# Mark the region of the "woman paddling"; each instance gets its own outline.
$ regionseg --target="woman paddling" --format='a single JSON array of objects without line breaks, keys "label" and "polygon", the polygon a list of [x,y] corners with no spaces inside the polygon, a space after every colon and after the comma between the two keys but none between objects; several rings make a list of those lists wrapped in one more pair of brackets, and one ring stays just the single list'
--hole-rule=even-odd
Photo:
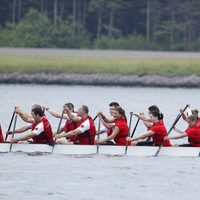
[{"label": "woman paddling", "polygon": [[[112,115],[114,119],[107,121],[107,123],[114,123],[115,125],[111,134],[106,138],[102,139],[98,139],[96,140],[96,144],[105,144],[110,141],[114,139],[115,143],[119,146],[125,146],[126,144],[126,138],[128,135],[128,129],[127,120],[125,115],[125,111],[119,106],[118,106],[113,109]],[[101,114],[100,117],[102,118]]]},{"label": "woman paddling", "polygon": [[[110,123],[108,122],[113,121],[114,117],[113,119],[113,110],[120,105],[118,104],[120,103],[115,102],[111,102],[109,105],[109,111],[112,118],[111,119],[107,119],[103,113],[101,112],[98,113],[98,115],[100,118],[101,122],[103,125],[103,126],[99,133],[96,134],[101,134],[106,133],[106,136],[110,136],[112,133],[115,126],[115,123]],[[109,145],[113,145],[115,144],[114,141],[107,141],[106,144]]]},{"label": "woman paddling", "polygon": [[[165,143],[164,140],[164,137],[167,136],[167,131],[164,125],[163,120],[163,114],[159,112],[155,111],[151,111],[153,112],[149,113],[149,118],[146,117],[142,115],[135,113],[134,115],[145,121],[151,121],[153,124],[146,133],[140,136],[132,138],[128,137],[127,136],[127,141],[132,141],[131,145],[144,146],[159,146],[163,144],[163,146],[171,146],[169,140],[165,140]],[[153,137],[153,141],[149,142],[149,141],[140,142],[139,140],[144,139],[149,137],[151,136]],[[164,142],[164,144],[162,143]]]},{"label": "woman paddling", "polygon": [[[198,120],[197,124],[195,125],[198,126],[200,127],[200,123],[199,110],[197,109],[192,109],[190,113],[190,115],[194,115],[197,116]],[[189,122],[189,119],[185,114],[182,109],[180,110],[183,120],[186,120],[184,121]]]},{"label": "woman paddling", "polygon": [[198,125],[198,118],[197,116],[192,114],[193,115],[190,115],[187,119],[189,127],[182,134],[174,136],[168,137],[170,136],[166,136],[165,139],[166,140],[173,140],[182,138],[187,137],[188,137],[188,140],[189,144],[183,144],[181,145],[177,144],[174,146],[189,147],[200,147],[200,127]]},{"label": "woman paddling", "polygon": [[[152,112],[156,111],[154,112],[160,112],[159,108],[155,105],[153,105],[148,108],[148,112],[149,116]],[[152,121],[150,120],[143,120],[143,122],[147,129],[148,132],[153,125]],[[150,136],[145,140],[148,141],[150,142],[150,145],[153,139],[152,136]],[[141,113],[142,116],[144,116],[144,113]],[[161,120],[160,121],[160,122],[164,120],[163,119]],[[144,142],[147,143],[149,142]],[[142,144],[141,142],[140,144]]]}]

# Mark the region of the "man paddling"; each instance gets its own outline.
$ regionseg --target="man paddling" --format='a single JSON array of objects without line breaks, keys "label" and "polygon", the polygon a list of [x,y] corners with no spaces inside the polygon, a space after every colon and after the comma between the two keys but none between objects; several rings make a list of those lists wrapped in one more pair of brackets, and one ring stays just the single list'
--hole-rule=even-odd
[{"label": "man paddling", "polygon": [[[12,138],[11,141],[12,143],[16,143],[20,141],[26,141],[30,139],[32,139],[34,144],[35,143],[46,144],[52,145],[53,143],[53,138],[52,129],[50,124],[46,117],[44,117],[44,114],[41,106],[37,106],[37,107],[32,108],[31,112],[31,116],[33,117],[27,118],[28,114],[26,114],[18,109],[16,109],[16,114],[20,114],[18,115],[24,120],[25,118],[28,122],[32,123],[32,125],[26,126],[15,130],[14,134],[24,132],[30,129],[31,129],[31,132],[25,135],[18,138]],[[13,134],[10,130],[7,134]]]},{"label": "man paddling", "polygon": [[[67,107],[66,108],[67,115],[75,122],[77,123],[76,127],[78,127],[74,130],[72,130],[66,133],[56,134],[55,137],[56,138],[58,143],[60,143],[60,140],[57,140],[64,137],[66,138],[70,138],[72,136],[77,136],[77,141],[82,145],[94,145],[95,136],[96,134],[96,130],[94,122],[92,118],[88,115],[89,111],[88,106],[84,105],[83,105],[78,109],[78,113],[77,117],[73,115]],[[66,141],[68,140],[65,140],[61,143],[64,144],[71,144],[73,143]]]},{"label": "man paddling", "polygon": [[[45,110],[51,114],[53,116],[57,118],[59,118],[63,117],[63,119],[66,119],[65,125],[61,127],[58,133],[59,133],[59,134],[63,132],[67,133],[68,132],[76,129],[76,126],[77,122],[72,120],[74,119],[72,118],[71,120],[70,116],[68,116],[66,109],[68,109],[71,116],[72,114],[74,117],[78,117],[77,114],[78,113],[74,111],[74,105],[71,103],[67,103],[65,104],[64,105],[64,112],[63,116],[57,112],[48,107],[45,107],[44,105]],[[68,138],[66,138],[68,142],[70,142],[75,143],[77,140],[77,136],[75,135],[73,136],[72,136]],[[62,144],[64,144],[63,140],[57,140],[57,143]]]},{"label": "man paddling", "polygon": [[166,140],[174,140],[183,138],[188,137],[189,144],[183,144],[181,145],[177,144],[174,146],[179,147],[200,147],[200,127],[198,125],[198,118],[197,116],[192,114],[187,118],[188,126],[189,126],[184,132],[179,135],[168,137],[170,136],[166,136],[165,139]]}]

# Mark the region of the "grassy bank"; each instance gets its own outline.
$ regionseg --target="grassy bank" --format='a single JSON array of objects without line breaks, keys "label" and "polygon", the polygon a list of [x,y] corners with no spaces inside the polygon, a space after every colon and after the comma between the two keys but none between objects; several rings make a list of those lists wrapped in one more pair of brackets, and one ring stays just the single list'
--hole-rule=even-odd
[{"label": "grassy bank", "polygon": [[171,58],[165,57],[99,57],[95,56],[91,57],[64,56],[24,56],[20,55],[16,56],[10,55],[0,55],[0,73],[10,73],[14,72],[25,73],[32,73],[45,72],[58,73],[62,72],[73,73],[106,73],[139,74],[143,73],[156,74],[160,74],[164,75],[169,74],[181,75],[190,74],[200,74],[200,58],[193,58],[175,57]]}]

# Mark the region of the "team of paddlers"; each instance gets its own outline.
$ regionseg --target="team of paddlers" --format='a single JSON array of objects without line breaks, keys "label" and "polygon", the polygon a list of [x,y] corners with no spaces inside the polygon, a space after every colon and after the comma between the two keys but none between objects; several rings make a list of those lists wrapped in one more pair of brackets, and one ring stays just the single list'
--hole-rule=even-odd
[{"label": "team of paddlers", "polygon": [[[94,120],[89,115],[89,108],[85,105],[80,106],[77,112],[74,111],[74,106],[71,102],[64,105],[62,114],[60,114],[48,107],[39,105],[33,105],[31,111],[31,115],[30,115],[23,111],[20,107],[16,106],[13,115],[20,116],[22,120],[26,122],[29,125],[12,130],[7,130],[6,135],[6,139],[4,139],[0,125],[0,142],[7,142],[7,136],[12,135],[10,142],[13,143],[20,143],[24,142],[54,145],[55,143],[67,145],[72,144],[89,145],[93,145],[97,144],[102,145],[111,145],[128,146],[132,145],[143,146],[172,146],[169,140],[188,137],[188,144],[175,145],[178,146],[200,147],[200,119],[198,116],[198,110],[191,110],[185,115],[184,110],[180,110],[179,116],[189,125],[186,131],[180,131],[173,126],[173,129],[179,133],[178,135],[170,137],[166,129],[163,118],[163,115],[157,106],[153,105],[148,108],[148,117],[143,114],[145,113],[131,113],[131,115],[135,115],[140,120],[142,120],[147,129],[146,133],[136,137],[130,135],[130,128],[131,122],[127,126],[127,120],[124,109],[116,102],[109,103],[110,118],[107,118],[101,111],[97,115],[103,126],[101,129],[95,127]],[[52,129],[47,117],[47,112],[57,118],[60,118],[60,122],[56,133],[53,133]],[[28,134],[16,137],[13,136],[17,134],[30,130]],[[106,132],[106,137],[100,139],[99,135]],[[67,120],[66,121],[64,126],[60,126],[63,119]]]}]

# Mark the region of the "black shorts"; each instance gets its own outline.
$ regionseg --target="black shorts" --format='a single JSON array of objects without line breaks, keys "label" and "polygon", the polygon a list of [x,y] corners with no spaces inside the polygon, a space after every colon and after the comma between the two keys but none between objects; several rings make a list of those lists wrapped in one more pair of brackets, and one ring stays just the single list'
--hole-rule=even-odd
[{"label": "black shorts", "polygon": [[153,144],[153,141],[146,141],[142,142],[139,142],[135,145],[138,146],[153,146],[154,142]]},{"label": "black shorts", "polygon": [[107,141],[105,145],[114,145],[116,144],[112,141]]},{"label": "black shorts", "polygon": [[194,147],[190,144],[183,144],[181,145],[179,146],[181,147]]}]

